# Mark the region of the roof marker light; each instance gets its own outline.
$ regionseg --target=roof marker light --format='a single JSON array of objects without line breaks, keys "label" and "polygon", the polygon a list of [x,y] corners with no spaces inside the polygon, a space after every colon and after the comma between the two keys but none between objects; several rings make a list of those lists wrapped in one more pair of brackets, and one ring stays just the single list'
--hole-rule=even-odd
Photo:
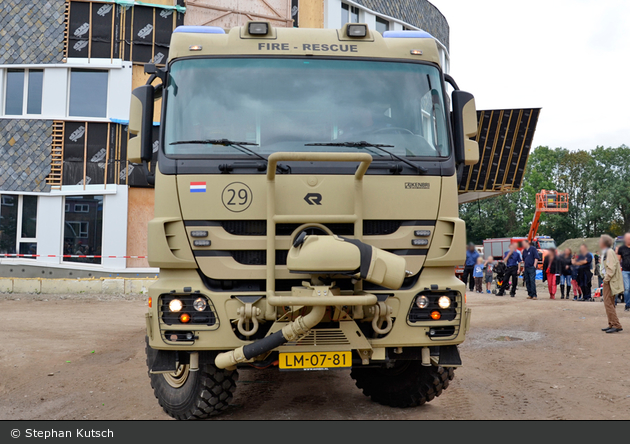
[{"label": "roof marker light", "polygon": [[384,38],[429,38],[433,39],[434,37],[426,31],[419,30],[417,31],[386,31],[382,34]]},{"label": "roof marker light", "polygon": [[269,24],[266,22],[250,22],[248,25],[248,33],[251,35],[267,35],[269,32]]},{"label": "roof marker light", "polygon": [[196,33],[219,34],[225,34],[225,32],[222,28],[218,27],[206,26],[197,26],[184,25],[176,27],[173,33]]},{"label": "roof marker light", "polygon": [[190,52],[191,51],[200,51],[202,50],[202,46],[200,45],[193,45],[189,47]]},{"label": "roof marker light", "polygon": [[367,36],[367,26],[364,24],[351,24],[347,26],[347,31],[348,37],[353,37],[362,38]]},{"label": "roof marker light", "polygon": [[412,50],[410,50],[410,54],[413,55],[423,55],[423,51],[422,50],[414,49]]}]

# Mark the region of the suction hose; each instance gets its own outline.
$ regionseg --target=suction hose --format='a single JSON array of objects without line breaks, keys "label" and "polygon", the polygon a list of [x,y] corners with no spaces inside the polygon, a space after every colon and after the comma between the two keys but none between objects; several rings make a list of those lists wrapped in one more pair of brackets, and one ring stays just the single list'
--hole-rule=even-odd
[{"label": "suction hose", "polygon": [[307,333],[321,321],[326,311],[326,306],[314,306],[309,314],[301,316],[278,331],[264,338],[231,351],[219,354],[215,359],[215,364],[218,368],[223,369],[233,367],[238,364],[249,360],[264,353],[268,352],[286,343],[297,339]]}]

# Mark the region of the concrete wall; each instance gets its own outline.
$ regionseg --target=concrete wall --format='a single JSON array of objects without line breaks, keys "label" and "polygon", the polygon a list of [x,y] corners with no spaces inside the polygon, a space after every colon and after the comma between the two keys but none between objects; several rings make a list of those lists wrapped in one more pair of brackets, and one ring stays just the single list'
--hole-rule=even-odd
[{"label": "concrete wall", "polygon": [[82,293],[105,294],[147,294],[149,286],[154,283],[157,279],[135,279],[113,278],[81,279],[9,278],[0,278],[0,293],[24,293],[47,294],[73,294]]}]

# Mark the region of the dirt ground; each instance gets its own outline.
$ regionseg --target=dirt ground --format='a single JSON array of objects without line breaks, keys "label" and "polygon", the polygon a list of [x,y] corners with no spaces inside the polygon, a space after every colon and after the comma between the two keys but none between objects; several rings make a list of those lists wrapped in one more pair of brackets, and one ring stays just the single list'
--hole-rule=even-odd
[{"label": "dirt ground", "polygon": [[[520,289],[516,298],[469,294],[468,302],[473,311],[471,331],[461,350],[464,366],[456,370],[455,379],[441,397],[420,408],[394,409],[373,403],[356,388],[347,371],[301,373],[247,370],[240,371],[240,383],[230,409],[217,419],[565,419],[630,419],[630,347],[630,316],[620,305],[618,312],[622,322],[629,330],[609,336],[599,330],[607,325],[602,303],[543,299],[528,301]],[[149,386],[144,357],[144,297],[20,295],[0,295],[0,419],[168,419],[158,405]]]}]

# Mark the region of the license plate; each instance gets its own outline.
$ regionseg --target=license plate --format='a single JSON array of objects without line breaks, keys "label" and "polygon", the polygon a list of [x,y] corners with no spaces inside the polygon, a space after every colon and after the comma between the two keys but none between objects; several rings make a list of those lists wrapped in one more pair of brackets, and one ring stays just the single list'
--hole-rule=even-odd
[{"label": "license plate", "polygon": [[295,353],[280,353],[279,358],[279,366],[280,370],[324,370],[342,368],[347,368],[351,367],[352,359],[350,350],[341,352],[317,352]]}]

